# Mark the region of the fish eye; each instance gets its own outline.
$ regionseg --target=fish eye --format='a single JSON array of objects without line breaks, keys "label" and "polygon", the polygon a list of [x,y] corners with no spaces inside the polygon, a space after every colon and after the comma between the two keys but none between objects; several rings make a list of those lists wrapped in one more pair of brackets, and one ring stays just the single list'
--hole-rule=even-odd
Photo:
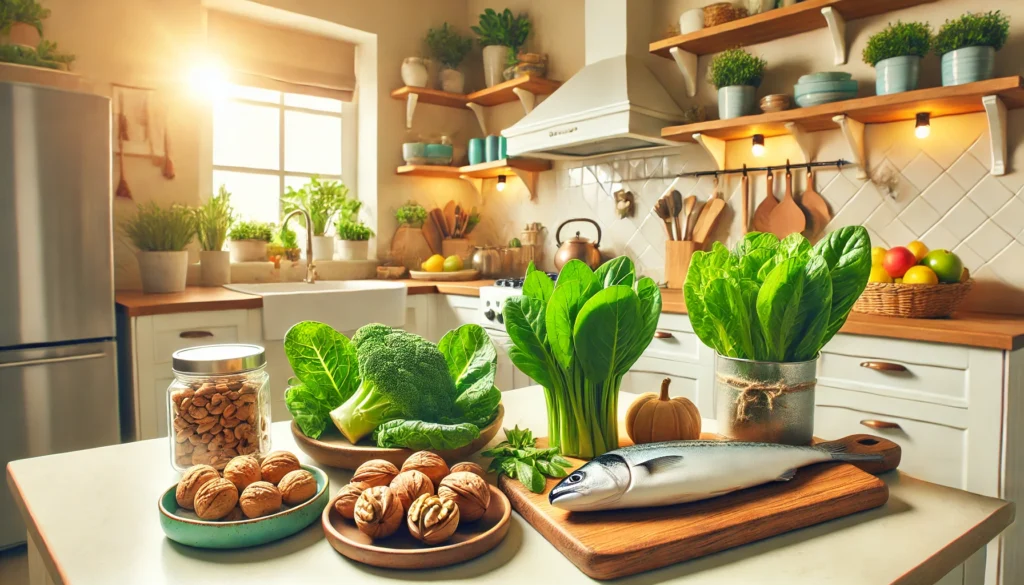
[{"label": "fish eye", "polygon": [[575,472],[567,478],[567,483],[571,484],[579,482],[583,480],[583,474],[579,472]]}]

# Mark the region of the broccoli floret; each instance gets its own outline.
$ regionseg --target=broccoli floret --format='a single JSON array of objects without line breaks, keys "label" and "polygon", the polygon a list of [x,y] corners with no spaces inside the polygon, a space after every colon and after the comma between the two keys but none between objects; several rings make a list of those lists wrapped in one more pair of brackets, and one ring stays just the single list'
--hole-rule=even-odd
[{"label": "broccoli floret", "polygon": [[330,414],[335,425],[348,440],[355,443],[386,421],[398,419],[419,420],[429,422],[447,422],[455,416],[455,400],[457,393],[444,356],[433,343],[417,335],[378,324],[362,327],[352,339],[355,344],[361,383],[353,395]]}]

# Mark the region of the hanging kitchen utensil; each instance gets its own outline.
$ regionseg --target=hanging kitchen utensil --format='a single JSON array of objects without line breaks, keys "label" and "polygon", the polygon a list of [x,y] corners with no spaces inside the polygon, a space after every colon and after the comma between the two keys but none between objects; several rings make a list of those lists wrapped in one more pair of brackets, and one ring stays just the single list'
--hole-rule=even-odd
[{"label": "hanging kitchen utensil", "polygon": [[749,227],[749,178],[746,169],[746,164],[744,164],[744,168],[741,180],[741,189],[742,227],[742,233],[744,234],[748,233]]},{"label": "hanging kitchen utensil", "polygon": [[684,240],[684,230],[681,224],[679,214],[684,211],[683,196],[678,190],[673,190],[671,193],[671,197],[674,211],[673,220],[674,226],[675,228],[676,240]]},{"label": "hanging kitchen utensil", "polygon": [[808,166],[807,179],[807,186],[801,198],[800,204],[806,213],[808,226],[804,231],[804,235],[813,242],[821,235],[832,218],[826,201],[815,190],[814,171]]},{"label": "hanging kitchen utensil", "polygon": [[[599,249],[601,238],[601,228],[597,222],[588,218],[577,218],[564,221],[556,231],[556,242],[559,247],[554,258],[554,263],[556,270],[560,270],[568,262],[573,259],[579,259],[588,265],[591,269],[595,270],[601,265],[601,257]],[[587,238],[581,236],[577,230],[575,237],[563,242],[560,238],[561,229],[566,225],[574,222],[588,222],[594,225],[597,231],[597,241],[593,242]]]},{"label": "hanging kitchen utensil", "polygon": [[119,101],[119,107],[121,111],[118,118],[119,122],[118,139],[119,182],[115,193],[116,197],[123,198],[132,199],[132,194],[125,178],[124,151],[124,141],[127,136],[127,121],[123,111],[123,97]]},{"label": "hanging kitchen utensil", "polygon": [[167,121],[165,115],[164,124],[164,154],[162,174],[168,180],[174,179],[176,174],[173,162],[171,158],[169,132]]},{"label": "hanging kitchen utensil", "polygon": [[692,239],[702,248],[713,229],[725,205],[724,201],[721,197],[718,189],[719,185],[717,175],[715,178],[714,190],[710,198],[705,204],[698,217],[692,233]]},{"label": "hanging kitchen utensil", "polygon": [[662,224],[666,234],[666,239],[671,242],[674,238],[670,226],[670,218],[667,203],[664,198],[659,198],[655,203],[653,210],[656,215],[662,220]]},{"label": "hanging kitchen utensil", "polygon": [[677,233],[679,233],[678,239],[684,241],[690,239],[695,222],[692,219],[692,218],[697,201],[696,195],[688,195],[683,202],[683,224],[681,233],[679,232],[678,219],[677,222]]},{"label": "hanging kitchen utensil", "polygon": [[762,232],[766,233],[771,231],[770,226],[769,219],[773,210],[778,204],[774,191],[774,172],[768,171],[766,178],[766,187],[767,191],[765,199],[756,207],[753,219],[753,230],[757,232]]},{"label": "hanging kitchen utensil", "polygon": [[794,200],[792,185],[792,174],[787,162],[786,176],[786,190],[783,200],[772,211],[769,221],[771,232],[781,239],[793,233],[802,233],[806,227],[806,218],[804,213]]},{"label": "hanging kitchen utensil", "polygon": [[445,206],[443,210],[443,216],[446,227],[446,231],[449,238],[454,236],[454,229],[455,201],[449,201]]}]

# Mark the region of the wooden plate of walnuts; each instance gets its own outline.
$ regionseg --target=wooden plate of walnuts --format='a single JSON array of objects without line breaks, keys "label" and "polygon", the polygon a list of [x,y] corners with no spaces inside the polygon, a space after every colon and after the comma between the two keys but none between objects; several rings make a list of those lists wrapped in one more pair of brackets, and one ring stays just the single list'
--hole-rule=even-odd
[{"label": "wooden plate of walnuts", "polygon": [[169,539],[194,547],[216,549],[231,549],[260,545],[292,535],[313,523],[329,502],[329,480],[322,470],[312,466],[301,465],[295,455],[286,451],[275,451],[260,459],[254,456],[238,456],[229,461],[222,473],[208,465],[196,465],[186,471],[179,482],[163,493],[159,500],[161,526]]},{"label": "wooden plate of walnuts", "polygon": [[422,451],[411,454],[399,467],[387,460],[369,460],[356,470],[351,482],[339,491],[322,514],[322,524],[327,539],[335,550],[352,560],[379,567],[397,569],[417,569],[441,567],[466,561],[484,554],[499,544],[508,532],[511,509],[509,501],[501,491],[486,482],[484,469],[473,463],[459,463],[449,468],[443,459],[433,452]]}]

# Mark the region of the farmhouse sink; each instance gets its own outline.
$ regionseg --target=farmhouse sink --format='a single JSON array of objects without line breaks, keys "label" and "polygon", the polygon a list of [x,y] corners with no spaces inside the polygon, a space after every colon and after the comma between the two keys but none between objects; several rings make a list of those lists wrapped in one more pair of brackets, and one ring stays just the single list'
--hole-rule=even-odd
[{"label": "farmhouse sink", "polygon": [[262,296],[263,340],[281,340],[291,326],[300,321],[311,320],[323,322],[342,332],[351,332],[368,323],[382,323],[397,328],[405,325],[407,287],[401,283],[372,280],[354,280],[350,281],[320,281],[313,284],[302,282],[277,283],[237,284],[225,285],[228,290]]}]

